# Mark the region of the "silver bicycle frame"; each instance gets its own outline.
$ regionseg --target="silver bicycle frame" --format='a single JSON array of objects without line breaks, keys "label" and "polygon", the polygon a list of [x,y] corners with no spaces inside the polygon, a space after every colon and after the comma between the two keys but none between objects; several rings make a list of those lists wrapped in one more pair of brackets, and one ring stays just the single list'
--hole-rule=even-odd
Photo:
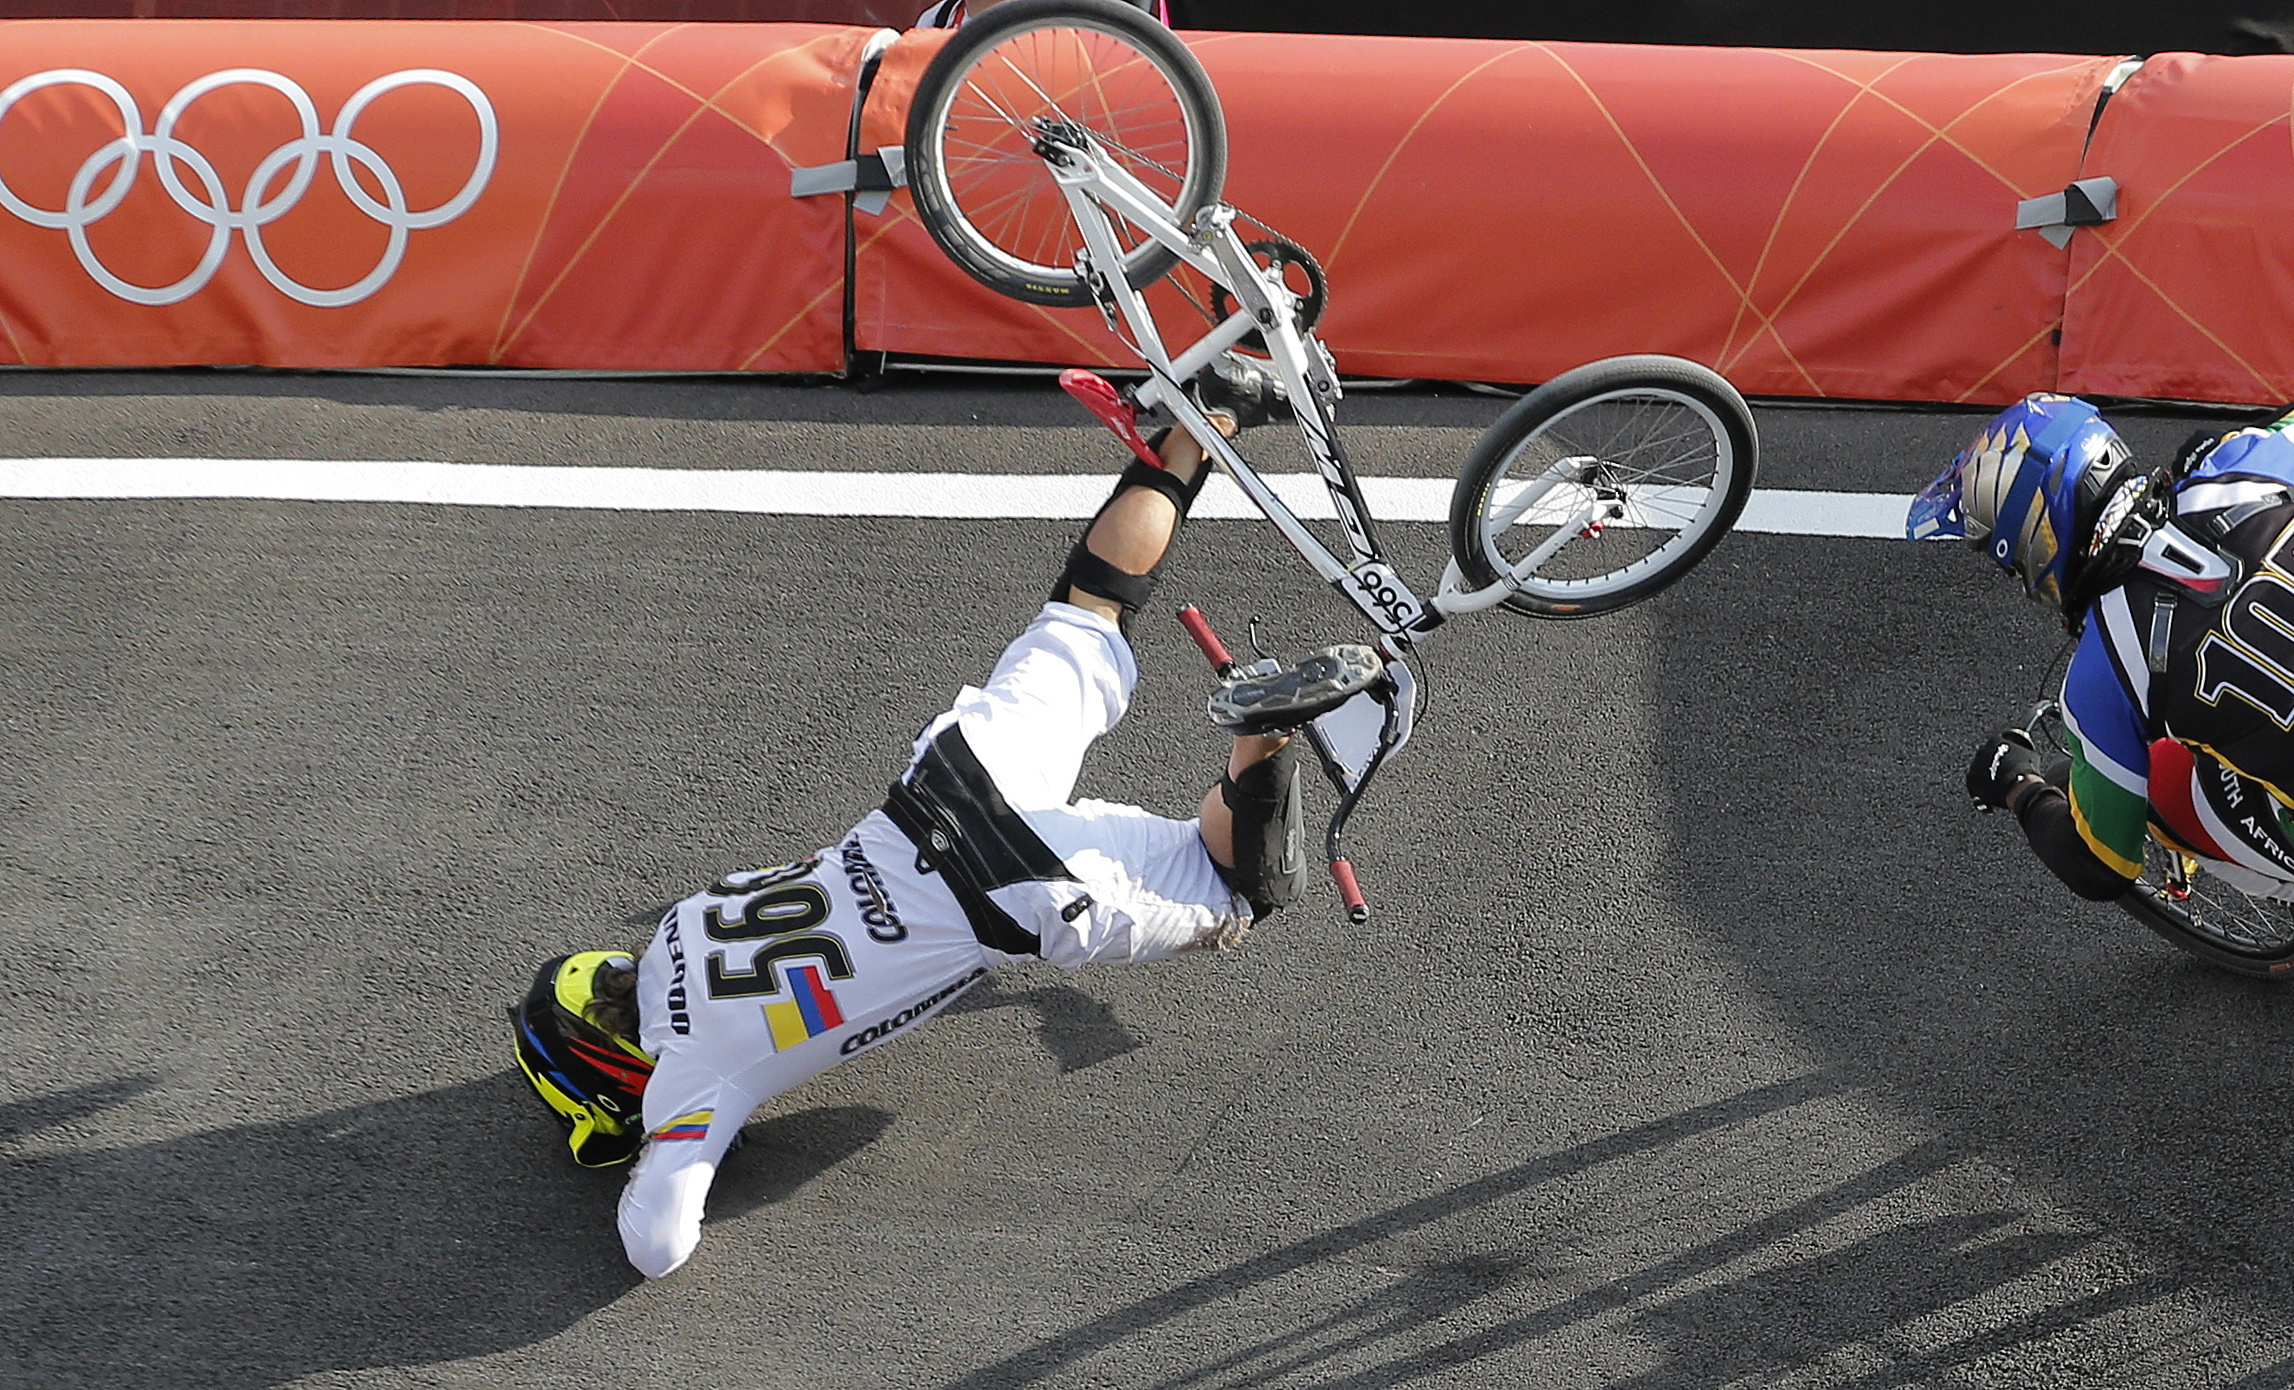
[{"label": "silver bicycle frame", "polygon": [[[1468,591],[1454,561],[1431,602],[1421,599],[1383,557],[1370,511],[1337,435],[1333,408],[1343,396],[1333,359],[1319,339],[1296,325],[1297,298],[1283,282],[1280,267],[1259,268],[1232,227],[1236,210],[1218,202],[1200,209],[1188,230],[1177,225],[1173,208],[1113,161],[1100,159],[1087,133],[1080,148],[1065,129],[1038,142],[1052,175],[1067,201],[1085,245],[1077,254],[1078,272],[1091,287],[1113,331],[1124,325],[1150,376],[1133,393],[1140,406],[1168,410],[1310,565],[1390,638],[1403,645],[1452,616],[1498,605],[1568,541],[1622,515],[1621,503],[1596,497],[1556,524],[1553,535],[1491,584]],[[1257,472],[1208,421],[1184,388],[1203,368],[1255,329],[1264,341],[1309,451],[1332,500],[1351,558],[1344,560],[1308,529]],[[1144,297],[1120,271],[1124,256],[1110,219],[1111,211],[1229,292],[1235,311],[1175,356],[1170,353]],[[1509,525],[1561,483],[1580,480],[1583,461],[1564,459],[1511,495],[1497,519]]]}]

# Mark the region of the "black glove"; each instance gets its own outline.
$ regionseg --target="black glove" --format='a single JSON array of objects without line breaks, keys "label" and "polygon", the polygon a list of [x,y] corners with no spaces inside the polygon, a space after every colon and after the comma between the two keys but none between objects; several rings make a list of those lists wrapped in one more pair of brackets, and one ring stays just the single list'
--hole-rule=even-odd
[{"label": "black glove", "polygon": [[2035,750],[2030,734],[2023,729],[2011,729],[1983,742],[1976,751],[1966,777],[1967,792],[1978,809],[1989,811],[2007,808],[2009,791],[2024,777],[2043,777],[2042,760]]},{"label": "black glove", "polygon": [[2170,467],[2171,477],[2178,481],[2188,476],[2218,444],[2227,438],[2227,433],[2219,429],[2200,429],[2189,435],[2178,449]]}]

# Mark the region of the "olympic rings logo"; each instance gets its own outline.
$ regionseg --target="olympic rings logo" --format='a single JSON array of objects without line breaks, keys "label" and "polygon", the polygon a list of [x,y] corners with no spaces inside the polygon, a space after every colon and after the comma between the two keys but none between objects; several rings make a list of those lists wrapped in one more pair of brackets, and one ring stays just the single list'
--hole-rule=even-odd
[{"label": "olympic rings logo", "polygon": [[[490,179],[498,154],[499,132],[494,108],[478,86],[457,74],[435,69],[408,69],[376,79],[353,94],[324,134],[312,99],[300,85],[278,73],[239,67],[196,79],[167,100],[152,131],[146,135],[138,105],[123,85],[106,75],[83,69],[55,69],[24,78],[0,91],[0,122],[22,98],[50,86],[88,86],[113,101],[126,134],[100,147],[78,168],[60,211],[28,204],[0,178],[0,206],[37,227],[64,230],[81,265],[102,287],[130,302],[153,307],[176,303],[204,289],[219,268],[236,230],[265,280],[296,301],[316,307],[343,307],[366,299],[391,278],[402,261],[410,233],[451,222],[475,203]],[[377,151],[352,137],[356,120],[378,96],[413,84],[444,87],[467,100],[479,121],[480,146],[474,169],[458,193],[432,209],[410,210],[398,176]],[[376,266],[357,282],[339,289],[319,289],[301,284],[276,266],[261,231],[296,205],[311,185],[322,154],[330,158],[336,181],[353,205],[388,229],[388,245]],[[127,282],[103,265],[90,244],[87,229],[119,207],[133,186],[148,152],[164,189],[181,209],[213,229],[205,253],[190,274],[170,285],[154,288]],[[185,111],[203,95],[241,83],[265,87],[286,96],[300,119],[302,133],[269,153],[252,172],[235,206],[210,160],[173,134]],[[370,175],[384,197],[373,198],[351,168],[354,161]],[[205,197],[186,186],[177,166],[190,169]],[[111,178],[99,194],[92,191],[109,169]],[[284,171],[285,185],[272,191]]]}]

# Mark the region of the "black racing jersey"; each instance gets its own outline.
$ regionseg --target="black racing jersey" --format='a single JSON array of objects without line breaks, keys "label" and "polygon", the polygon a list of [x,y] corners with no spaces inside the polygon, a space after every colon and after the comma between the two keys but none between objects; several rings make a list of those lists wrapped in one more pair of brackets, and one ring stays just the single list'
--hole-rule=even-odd
[{"label": "black racing jersey", "polygon": [[2294,440],[2275,429],[2240,431],[2215,448],[2177,491],[2176,524],[2240,565],[2242,572],[2228,598],[2216,603],[2169,579],[2141,571],[2097,601],[2063,687],[2063,706],[2075,753],[2069,794],[2075,823],[2088,849],[2125,878],[2137,877],[2153,825],[2189,852],[2279,881],[2294,881],[2294,832],[2284,816],[2294,784],[2294,546]]}]

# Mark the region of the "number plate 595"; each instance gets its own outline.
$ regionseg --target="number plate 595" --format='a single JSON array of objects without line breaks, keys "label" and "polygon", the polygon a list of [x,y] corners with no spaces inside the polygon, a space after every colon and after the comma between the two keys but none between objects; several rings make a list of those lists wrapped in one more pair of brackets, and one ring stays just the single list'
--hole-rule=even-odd
[{"label": "number plate 595", "polygon": [[1339,588],[1379,626],[1388,631],[1401,631],[1412,627],[1423,614],[1423,604],[1390,567],[1381,562],[1371,561],[1357,564],[1339,580]]}]

